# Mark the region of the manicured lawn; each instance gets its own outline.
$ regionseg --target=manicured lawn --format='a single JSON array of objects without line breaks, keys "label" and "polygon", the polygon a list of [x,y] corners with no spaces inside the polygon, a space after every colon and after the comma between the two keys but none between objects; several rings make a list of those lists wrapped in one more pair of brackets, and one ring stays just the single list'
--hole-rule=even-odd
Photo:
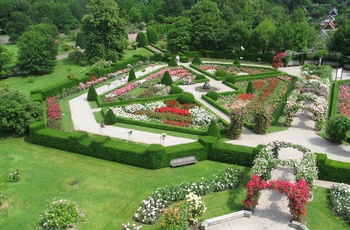
[{"label": "manicured lawn", "polygon": [[129,48],[130,49],[126,49],[125,52],[124,59],[130,58],[134,55],[141,55],[145,57],[147,57],[151,55],[152,53],[149,51],[143,48],[137,48],[137,50],[136,50]]},{"label": "manicured lawn", "polygon": [[[81,229],[120,229],[122,224],[130,221],[140,202],[148,197],[158,187],[186,181],[198,181],[202,177],[208,178],[215,174],[219,174],[230,165],[205,161],[201,162],[195,165],[172,169],[168,168],[157,170],[148,170],[92,158],[57,150],[34,145],[25,142],[23,138],[5,138],[0,141],[1,147],[0,166],[2,170],[0,183],[5,182],[8,173],[20,169],[22,179],[19,183],[6,183],[3,191],[10,203],[9,207],[0,211],[0,223],[1,229],[35,229],[39,213],[44,210],[48,200],[55,198],[64,198],[76,201],[85,212],[88,220]],[[69,185],[74,180],[78,181],[78,185]]]}]

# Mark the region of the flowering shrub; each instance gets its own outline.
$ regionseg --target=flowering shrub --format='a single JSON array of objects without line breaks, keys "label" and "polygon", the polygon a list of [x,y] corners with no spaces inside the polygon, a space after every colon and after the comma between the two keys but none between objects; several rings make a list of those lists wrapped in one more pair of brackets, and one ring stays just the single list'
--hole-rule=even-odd
[{"label": "flowering shrub", "polygon": [[81,211],[78,206],[76,202],[71,202],[70,200],[62,199],[58,200],[54,199],[44,212],[40,216],[39,222],[40,226],[44,229],[67,229],[78,228],[80,223],[85,221],[85,215]]},{"label": "flowering shrub", "polygon": [[270,189],[277,190],[279,193],[287,195],[289,201],[288,206],[290,208],[290,212],[295,220],[301,221],[305,218],[307,213],[306,206],[308,202],[308,198],[310,197],[309,186],[306,182],[302,179],[297,182],[293,184],[289,182],[285,181],[272,181],[266,182],[263,180],[261,180],[259,176],[255,174],[253,174],[251,181],[249,181],[246,187],[247,189],[246,197],[243,203],[246,209],[251,210],[257,206],[261,193],[260,191],[264,189]]},{"label": "flowering shrub", "polygon": [[61,128],[61,124],[62,114],[60,106],[58,102],[54,96],[52,97],[47,97],[46,102],[48,109],[48,114],[47,123],[48,127],[57,129]]},{"label": "flowering shrub", "polygon": [[168,230],[187,230],[189,227],[188,218],[189,220],[189,209],[188,204],[184,202],[180,202],[173,207],[171,207],[164,209],[163,214],[163,219],[160,224],[163,229]]},{"label": "flowering shrub", "polygon": [[18,182],[20,179],[20,173],[18,169],[17,170],[11,173],[9,173],[9,177],[8,181],[11,182]]},{"label": "flowering shrub", "polygon": [[127,224],[123,224],[123,230],[139,230],[143,227],[142,226],[138,226],[134,223],[132,224],[131,225],[129,221]]},{"label": "flowering shrub", "polygon": [[78,90],[84,90],[90,88],[92,86],[108,80],[108,78],[106,77],[100,77],[98,78],[94,76],[92,76],[90,80],[91,81],[86,82],[85,84],[81,82],[79,84],[77,87]]},{"label": "flowering shrub", "polygon": [[282,60],[284,56],[284,53],[282,52],[280,53],[279,53],[273,57],[272,66],[272,67],[276,69],[283,66]]},{"label": "flowering shrub", "polygon": [[271,115],[269,110],[264,108],[257,108],[254,112],[254,118],[255,128],[255,132],[259,134],[265,134],[270,126],[271,122]]},{"label": "flowering shrub", "polygon": [[208,180],[204,180],[204,178],[198,182],[184,182],[180,184],[172,184],[171,186],[167,186],[163,188],[158,188],[147,200],[143,200],[137,211],[134,215],[134,219],[139,222],[147,224],[151,224],[155,223],[158,219],[160,215],[166,207],[170,206],[173,202],[185,200],[187,193],[192,193],[198,195],[204,195],[219,191],[221,191],[232,188],[238,186],[241,180],[243,173],[242,169],[236,169],[228,168],[220,175],[214,175],[213,179]]},{"label": "flowering shrub", "polygon": [[348,85],[341,85],[339,86],[338,95],[338,106],[337,106],[339,114],[344,114],[345,116],[350,117],[350,86]]},{"label": "flowering shrub", "polygon": [[343,184],[333,184],[330,189],[329,192],[330,190],[329,202],[331,210],[333,211],[339,216],[345,220],[348,221],[350,220],[350,198],[349,200],[350,194],[350,185],[345,184],[341,183]]},{"label": "flowering shrub", "polygon": [[231,111],[230,118],[231,121],[230,124],[228,131],[228,135],[230,139],[238,139],[242,132],[242,130],[244,123],[244,119],[247,113],[245,110],[239,109],[235,109]]},{"label": "flowering shrub", "polygon": [[205,207],[204,203],[201,198],[197,195],[193,193],[190,193],[186,195],[185,200],[188,205],[189,209],[189,221],[191,225],[192,225],[198,222],[200,217],[203,215],[206,210],[206,205]]}]

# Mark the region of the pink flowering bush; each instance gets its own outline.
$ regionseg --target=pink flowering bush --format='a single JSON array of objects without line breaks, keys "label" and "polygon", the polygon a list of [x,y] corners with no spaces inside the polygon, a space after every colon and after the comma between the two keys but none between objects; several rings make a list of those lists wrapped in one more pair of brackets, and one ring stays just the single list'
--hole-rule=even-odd
[{"label": "pink flowering bush", "polygon": [[87,89],[92,86],[108,80],[108,78],[107,77],[103,77],[97,78],[94,76],[92,76],[91,80],[85,83],[85,84],[81,82],[79,84],[77,87],[79,90],[83,90]]},{"label": "pink flowering bush", "polygon": [[274,69],[275,68],[276,69],[283,66],[283,64],[282,60],[285,54],[282,52],[280,53],[279,53],[273,57],[272,65]]},{"label": "pink flowering bush", "polygon": [[349,85],[341,85],[340,87],[339,85],[338,98],[338,112],[345,115],[345,116],[350,117],[350,89]]},{"label": "pink flowering bush", "polygon": [[55,97],[47,97],[46,102],[48,110],[47,111],[47,123],[48,127],[53,128],[59,129],[61,128],[61,124],[62,114],[60,106],[58,102]]}]

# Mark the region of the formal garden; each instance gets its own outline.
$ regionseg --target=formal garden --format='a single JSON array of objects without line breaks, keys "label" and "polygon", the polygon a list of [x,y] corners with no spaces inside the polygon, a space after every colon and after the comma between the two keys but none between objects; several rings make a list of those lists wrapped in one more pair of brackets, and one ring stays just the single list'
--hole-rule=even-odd
[{"label": "formal garden", "polygon": [[[326,9],[323,3],[318,7],[304,3],[278,3],[274,1],[261,1],[256,6],[245,0],[238,4],[221,4],[206,0],[169,4],[165,1],[132,2],[107,0],[72,0],[68,2],[15,1],[5,0],[0,3],[0,33],[8,33],[0,36],[0,110],[0,223],[1,229],[121,229],[125,230],[148,229],[198,229],[205,220],[243,210],[254,212],[259,209],[263,192],[274,189],[287,198],[289,222],[297,221],[312,229],[349,229],[350,163],[333,159],[335,148],[346,151],[350,141],[350,80],[333,80],[332,67],[350,69],[347,18],[342,13],[338,31],[327,41],[317,37],[316,25],[322,14],[317,9]],[[248,136],[263,138],[272,134],[283,135],[283,131],[295,130],[295,122],[301,117],[311,120],[313,126],[310,131],[330,145],[324,152],[314,152],[298,143],[277,140],[267,143],[241,144]],[[294,179],[290,181],[276,179],[273,174],[281,167],[288,168]],[[301,66],[301,76],[295,76],[279,70],[290,65]],[[76,107],[87,105],[88,110],[81,109],[79,116],[73,113],[72,100],[80,100]],[[317,179],[336,183],[328,188],[316,186]],[[340,12],[344,13],[345,4],[336,2]],[[170,140],[186,140],[175,146]],[[77,121],[84,122],[84,128],[77,128]],[[128,40],[127,30],[136,38]],[[144,141],[134,141],[142,133]],[[282,157],[287,152],[293,155],[288,159]],[[148,141],[153,136],[156,140]]]}]

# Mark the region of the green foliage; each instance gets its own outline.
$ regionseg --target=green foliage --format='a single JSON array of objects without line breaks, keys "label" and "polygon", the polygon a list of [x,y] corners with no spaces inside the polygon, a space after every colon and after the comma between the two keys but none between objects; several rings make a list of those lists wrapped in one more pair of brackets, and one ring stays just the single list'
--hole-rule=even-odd
[{"label": "green foliage", "polygon": [[193,103],[195,99],[193,94],[188,92],[185,92],[181,93],[177,99],[177,101],[181,104],[189,103]]},{"label": "green foliage", "polygon": [[98,95],[96,91],[94,86],[91,86],[88,91],[87,97],[87,101],[95,101],[97,99]]},{"label": "green foliage", "polygon": [[17,170],[11,173],[9,173],[9,177],[8,180],[10,182],[18,182],[20,179],[20,173],[18,169]]},{"label": "green foliage", "polygon": [[57,37],[59,34],[57,27],[53,24],[47,23],[39,23],[41,24],[31,25],[29,26],[26,31],[36,31],[46,36],[48,36],[54,39],[57,38]]},{"label": "green foliage", "polygon": [[82,60],[83,62],[84,56],[83,52],[79,51],[81,50],[75,49],[75,50],[69,53],[68,58],[68,59],[72,60],[77,64],[81,63]]},{"label": "green foliage", "polygon": [[17,91],[2,89],[0,91],[0,128],[7,129],[11,131],[21,135],[25,133],[28,129],[30,123],[40,120],[42,116],[42,107],[39,102],[32,101],[24,95]]},{"label": "green foliage", "polygon": [[76,36],[76,46],[78,46],[83,49],[87,48],[86,47],[86,41],[85,36],[83,32],[78,32]]},{"label": "green foliage", "polygon": [[247,94],[253,94],[254,93],[254,89],[253,86],[252,81],[249,81],[248,84],[246,91]]},{"label": "green foliage", "polygon": [[220,132],[217,125],[215,120],[211,120],[211,122],[209,126],[207,131],[206,136],[211,136],[215,137],[219,139],[221,138]]},{"label": "green foliage", "polygon": [[350,129],[350,119],[346,116],[342,114],[335,117],[332,117],[327,123],[326,131],[327,135],[329,135],[331,141],[335,143],[341,143],[344,139],[345,141],[347,133]]},{"label": "green foliage", "polygon": [[169,62],[168,67],[177,67],[178,65],[174,57],[172,57]]},{"label": "green foliage", "polygon": [[161,80],[161,83],[165,85],[170,86],[173,84],[173,81],[168,71],[165,71],[165,72]]},{"label": "green foliage", "polygon": [[189,60],[190,59],[186,56],[182,55],[180,57],[180,62],[185,63],[187,63]]},{"label": "green foliage", "polygon": [[69,35],[71,31],[70,30],[70,26],[69,25],[65,25],[64,28],[64,34],[68,36]]},{"label": "green foliage", "polygon": [[12,42],[16,43],[18,39],[25,31],[30,24],[30,20],[28,16],[25,13],[16,11],[11,14],[11,20],[6,24],[6,28],[5,29],[9,37],[9,41]]},{"label": "green foliage", "polygon": [[219,96],[218,93],[212,90],[211,90],[207,92],[206,95],[208,97],[215,101],[218,100]]},{"label": "green foliage", "polygon": [[201,74],[198,74],[195,79],[198,80],[206,79],[205,75]]},{"label": "green foliage", "polygon": [[188,221],[190,218],[189,207],[187,203],[180,202],[175,205],[175,207],[170,207],[164,210],[161,221],[160,221],[162,229],[175,230],[182,230],[189,229],[189,225]]},{"label": "green foliage", "polygon": [[171,87],[169,94],[178,94],[183,92],[183,89],[177,86],[172,86],[174,87]]},{"label": "green foliage", "polygon": [[117,122],[117,118],[112,109],[108,109],[108,110],[104,118],[104,121],[106,125],[111,125],[116,123]]},{"label": "green foliage", "polygon": [[192,61],[192,65],[193,64],[199,65],[203,63],[202,62],[198,54],[195,54],[195,55]]},{"label": "green foliage", "polygon": [[86,45],[85,54],[88,60],[95,62],[99,60],[110,60],[114,62],[123,57],[124,49],[128,47],[127,32],[125,29],[125,20],[119,17],[119,10],[118,6],[114,0],[90,0],[86,6],[87,10],[87,14],[85,14],[82,20],[82,30],[85,35]]},{"label": "green foliage", "polygon": [[215,72],[215,76],[220,77],[218,78],[223,78],[227,77],[228,73],[224,70],[220,69]]},{"label": "green foliage", "polygon": [[328,78],[331,82],[332,80],[332,75],[333,71],[331,66],[327,65],[322,65],[322,66],[310,64],[304,64],[301,69],[302,71],[307,73],[307,75],[314,75],[318,76],[322,78]]},{"label": "green foliage", "polygon": [[142,32],[140,32],[137,34],[136,41],[138,43],[138,47],[143,47],[148,46],[148,42],[146,34]]},{"label": "green foliage", "polygon": [[328,159],[326,154],[317,153],[316,157],[318,170],[319,170],[318,177],[321,180],[350,184],[350,177],[348,176],[350,172],[350,163],[346,162],[344,162]]},{"label": "green foliage", "polygon": [[47,207],[45,211],[40,214],[39,223],[42,229],[77,229],[80,223],[85,221],[85,215],[79,208],[76,202],[71,202],[70,200],[62,199],[54,199]]},{"label": "green foliage", "polygon": [[233,63],[233,65],[237,67],[241,67],[241,66],[240,62],[238,58],[236,58]]},{"label": "green foliage", "polygon": [[157,31],[152,27],[148,27],[147,29],[147,33],[146,31],[148,42],[151,44],[157,44],[159,40]]},{"label": "green foliage", "polygon": [[9,52],[4,46],[0,44],[0,79],[6,76],[10,71],[11,70],[7,68],[8,65],[12,63],[13,57],[12,53]]},{"label": "green foliage", "polygon": [[233,75],[229,75],[226,77],[226,81],[231,83],[234,84],[236,83],[236,77]]},{"label": "green foliage", "polygon": [[134,69],[131,69],[129,73],[128,80],[128,82],[130,82],[136,79],[136,77]]},{"label": "green foliage", "polygon": [[167,36],[167,49],[173,52],[173,53],[177,53],[180,51],[185,51],[189,49],[189,45],[191,41],[191,32],[192,24],[189,18],[183,17],[177,17],[174,22],[173,24],[173,28],[168,31]]},{"label": "green foliage", "polygon": [[30,30],[22,34],[18,41],[18,47],[19,49],[17,58],[18,60],[18,67],[23,71],[28,74],[45,74],[53,72],[54,68],[56,64],[56,58],[58,51],[57,46],[51,36],[44,32],[39,32],[34,30]]}]

